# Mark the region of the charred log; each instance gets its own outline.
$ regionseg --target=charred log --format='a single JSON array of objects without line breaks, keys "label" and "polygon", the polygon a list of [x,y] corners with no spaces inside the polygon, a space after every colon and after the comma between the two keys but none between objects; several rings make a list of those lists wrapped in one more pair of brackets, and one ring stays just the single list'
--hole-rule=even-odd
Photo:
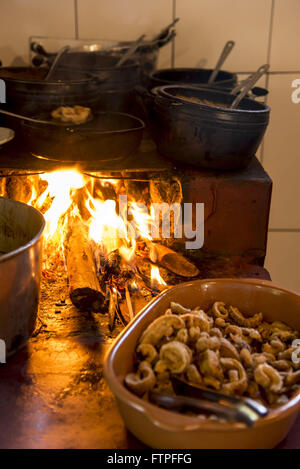
[{"label": "charred log", "polygon": [[91,247],[84,226],[81,221],[77,219],[69,223],[68,232],[65,241],[65,254],[67,269],[69,284],[69,292],[71,301],[77,308],[81,310],[100,311],[105,301],[105,295],[100,287],[97,275]]},{"label": "charred log", "polygon": [[164,267],[170,271],[180,276],[187,277],[195,277],[199,275],[199,271],[197,267],[182,255],[163,245],[158,243],[149,243],[149,257],[152,262],[156,264],[156,263]]}]

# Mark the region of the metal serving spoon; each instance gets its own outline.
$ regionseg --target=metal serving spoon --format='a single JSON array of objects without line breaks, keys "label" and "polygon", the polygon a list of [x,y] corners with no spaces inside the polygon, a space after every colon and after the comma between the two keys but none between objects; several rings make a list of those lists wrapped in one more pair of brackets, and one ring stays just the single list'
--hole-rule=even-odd
[{"label": "metal serving spoon", "polygon": [[229,40],[225,45],[218,60],[216,65],[209,78],[208,83],[208,84],[212,84],[215,80],[216,79],[217,75],[221,68],[225,60],[228,56],[229,54],[232,50],[235,44],[235,42],[231,40]]}]

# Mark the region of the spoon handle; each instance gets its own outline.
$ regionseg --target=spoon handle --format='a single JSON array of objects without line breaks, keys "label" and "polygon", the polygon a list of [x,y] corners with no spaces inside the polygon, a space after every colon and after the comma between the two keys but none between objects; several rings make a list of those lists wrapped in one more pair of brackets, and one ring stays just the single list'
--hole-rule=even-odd
[{"label": "spoon handle", "polygon": [[208,81],[208,84],[212,84],[215,80],[215,79],[225,60],[226,59],[233,48],[235,44],[235,42],[231,40],[229,42],[228,40],[224,47],[216,65],[215,68],[211,74]]},{"label": "spoon handle", "polygon": [[35,123],[48,124],[50,123],[51,125],[51,122],[40,120],[32,118],[25,116],[20,115],[4,110],[0,109],[0,114],[8,115],[9,116],[19,119],[24,120]]},{"label": "spoon handle", "polygon": [[[269,68],[269,64],[265,64],[261,66],[260,66],[257,71],[248,78],[243,84],[244,88],[242,90],[236,97],[232,103],[230,107],[232,109],[236,109],[241,101],[258,80],[261,76],[262,76],[267,72]],[[236,90],[237,86],[235,89]]]},{"label": "spoon handle", "polygon": [[53,75],[62,57],[70,50],[70,46],[67,45],[67,46],[61,48],[57,54],[44,80],[48,82]]}]

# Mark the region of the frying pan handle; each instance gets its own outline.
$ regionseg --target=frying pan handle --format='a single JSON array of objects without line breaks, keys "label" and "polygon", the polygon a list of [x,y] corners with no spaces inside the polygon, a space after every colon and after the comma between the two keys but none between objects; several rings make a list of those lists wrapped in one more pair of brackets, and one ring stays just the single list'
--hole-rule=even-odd
[{"label": "frying pan handle", "polygon": [[48,53],[41,44],[40,44],[36,42],[32,42],[31,41],[30,46],[31,51],[43,56],[47,58],[51,56],[53,54]]},{"label": "frying pan handle", "polygon": [[95,83],[96,84],[100,84],[104,83],[110,78],[106,77],[108,78],[101,78],[97,75],[91,72],[88,72],[88,74]]}]

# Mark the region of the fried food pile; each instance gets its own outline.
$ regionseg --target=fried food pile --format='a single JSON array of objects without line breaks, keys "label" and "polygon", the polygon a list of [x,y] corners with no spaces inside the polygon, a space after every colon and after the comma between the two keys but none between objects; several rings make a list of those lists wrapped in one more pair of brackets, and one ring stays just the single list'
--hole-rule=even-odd
[{"label": "fried food pile", "polygon": [[80,124],[84,123],[88,120],[91,115],[91,108],[85,107],[78,105],[71,106],[73,107],[67,106],[62,106],[52,111],[51,115],[53,118],[62,122],[69,123]]},{"label": "fried food pile", "polygon": [[170,377],[173,375],[184,378],[190,382],[230,395],[251,397],[269,406],[278,406],[286,402],[298,388],[300,383],[300,360],[294,359],[297,354],[297,348],[293,342],[299,337],[299,333],[280,321],[269,323],[264,320],[262,313],[246,316],[236,307],[217,300],[206,313],[198,307],[192,310],[173,302],[165,314],[152,322],[142,334],[136,348],[136,372],[128,374],[125,378],[125,384],[131,391],[140,396],[145,395],[150,389],[165,393],[174,394]]}]

